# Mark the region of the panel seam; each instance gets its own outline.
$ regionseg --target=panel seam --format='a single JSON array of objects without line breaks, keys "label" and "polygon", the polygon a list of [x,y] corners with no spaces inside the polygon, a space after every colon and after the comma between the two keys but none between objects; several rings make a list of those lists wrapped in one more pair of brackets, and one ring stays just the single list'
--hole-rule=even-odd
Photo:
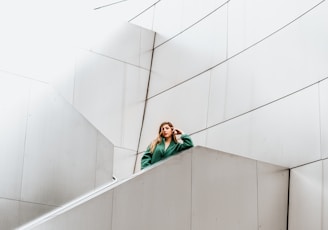
[{"label": "panel seam", "polygon": [[232,117],[225,120],[212,125],[206,128],[198,130],[198,131],[192,133],[190,134],[195,134],[206,130],[207,129],[212,128],[237,118],[250,113],[257,110],[269,105],[293,95],[309,88],[323,81],[328,79],[328,77],[325,77],[325,78],[306,86],[302,88],[292,92],[288,94],[271,101],[259,106],[242,113],[238,115]]},{"label": "panel seam", "polygon": [[137,148],[136,153],[135,163],[133,171],[135,174],[137,165],[138,157],[138,152],[140,147],[141,137],[143,129],[145,119],[145,115],[147,108],[148,101],[148,97],[150,85],[151,75],[152,71],[152,67],[154,55],[155,47],[154,49],[156,38],[156,31],[154,34],[153,45],[151,59],[149,72],[147,86],[145,98],[145,101],[143,113],[140,130],[138,144]]},{"label": "panel seam", "polygon": [[[326,0],[323,0],[311,8],[294,19],[268,35],[251,45],[240,51],[236,53],[224,60],[198,73],[180,82],[175,85],[168,88],[157,93],[150,97],[148,98],[150,99],[161,94],[186,82],[191,80],[200,75],[215,68],[224,63],[230,61],[228,60],[232,59],[248,50],[259,44],[270,37],[292,24],[300,18],[302,17],[313,10],[325,1]],[[197,22],[192,25],[186,29],[182,31],[181,32],[170,39],[161,44],[154,48],[157,48],[167,42],[171,40],[184,32],[193,26],[199,22]],[[225,2],[223,5],[216,9],[217,10],[223,6],[224,5],[230,2],[230,1]],[[210,15],[211,13],[206,16],[206,17]]]},{"label": "panel seam", "polygon": [[286,222],[286,229],[288,230],[289,228],[289,218],[290,214],[289,216],[290,199],[290,193],[291,185],[290,187],[291,181],[291,169],[288,169],[288,182],[287,197],[287,211],[286,215],[287,213]]}]

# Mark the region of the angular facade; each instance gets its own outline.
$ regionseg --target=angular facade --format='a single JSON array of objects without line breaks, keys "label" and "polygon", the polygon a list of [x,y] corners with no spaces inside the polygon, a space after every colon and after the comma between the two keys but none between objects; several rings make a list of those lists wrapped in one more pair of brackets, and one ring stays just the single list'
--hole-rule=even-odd
[{"label": "angular facade", "polygon": [[[64,173],[72,167],[80,168],[74,162],[83,151],[95,153],[99,136],[108,149],[113,148],[109,155],[91,167],[100,171],[109,168],[117,178],[126,178],[140,170],[140,159],[147,146],[155,136],[160,123],[167,120],[191,135],[194,144],[285,167],[291,168],[290,187],[289,229],[327,229],[327,213],[328,101],[328,42],[328,5],[326,1],[282,1],[262,2],[251,0],[214,1],[210,0],[181,0],[139,1],[137,5],[132,1],[111,2],[99,1],[89,3],[57,2],[48,5],[36,0],[27,4],[16,1],[1,4],[1,23],[0,56],[1,106],[5,112],[0,115],[1,128],[0,135],[1,164],[4,171],[1,184],[6,184],[0,195],[4,208],[11,199],[30,202],[26,197],[34,197],[36,202],[47,200],[24,188],[33,180],[35,189],[43,188],[40,182],[62,177],[53,177],[54,171],[45,170],[39,154],[46,152],[45,159],[50,162],[57,149],[64,155],[60,161],[65,165],[66,157],[72,157],[72,163],[62,168]],[[111,181],[112,174],[102,172],[98,174],[101,182]],[[46,175],[37,182],[34,178],[39,174]],[[62,200],[55,196],[50,199],[60,199],[55,205],[60,205]],[[12,210],[17,210],[19,205],[15,203]],[[94,184],[89,188],[98,186],[97,178]],[[72,147],[74,155],[68,155]],[[61,129],[62,124],[71,124]],[[73,193],[63,197],[74,197]],[[55,187],[65,187],[65,183]],[[89,158],[83,158],[87,164]],[[51,205],[55,202],[44,202]]]}]

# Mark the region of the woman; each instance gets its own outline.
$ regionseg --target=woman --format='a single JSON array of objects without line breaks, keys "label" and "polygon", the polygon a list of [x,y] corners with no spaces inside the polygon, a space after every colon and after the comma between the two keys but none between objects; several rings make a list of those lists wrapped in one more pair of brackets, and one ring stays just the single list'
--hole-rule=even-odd
[{"label": "woman", "polygon": [[[157,138],[152,141],[148,147],[141,160],[141,169],[142,169],[168,157],[173,155],[183,150],[193,147],[193,143],[189,135],[185,134],[182,130],[176,128],[169,122],[164,122],[160,125]],[[184,142],[180,144],[177,140],[176,135],[181,135],[180,139]]]}]

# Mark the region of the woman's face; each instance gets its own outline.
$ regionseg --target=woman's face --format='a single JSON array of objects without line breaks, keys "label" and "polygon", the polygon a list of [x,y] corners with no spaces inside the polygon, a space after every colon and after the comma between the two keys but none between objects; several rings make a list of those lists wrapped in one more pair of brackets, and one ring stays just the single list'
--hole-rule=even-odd
[{"label": "woman's face", "polygon": [[164,124],[161,128],[161,132],[163,137],[166,138],[170,137],[171,135],[172,137],[173,130],[174,129],[167,124]]}]

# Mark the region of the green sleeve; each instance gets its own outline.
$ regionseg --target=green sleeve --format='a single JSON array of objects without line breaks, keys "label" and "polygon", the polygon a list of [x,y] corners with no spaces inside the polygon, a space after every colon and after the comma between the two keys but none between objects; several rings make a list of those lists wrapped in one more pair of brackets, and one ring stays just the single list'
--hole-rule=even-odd
[{"label": "green sleeve", "polygon": [[182,134],[181,137],[181,141],[182,139],[183,143],[180,143],[179,146],[179,151],[182,151],[190,148],[194,146],[192,140],[188,134]]},{"label": "green sleeve", "polygon": [[151,151],[150,153],[150,148],[148,147],[143,156],[141,160],[141,169],[145,169],[144,168],[151,165],[152,155]]}]

